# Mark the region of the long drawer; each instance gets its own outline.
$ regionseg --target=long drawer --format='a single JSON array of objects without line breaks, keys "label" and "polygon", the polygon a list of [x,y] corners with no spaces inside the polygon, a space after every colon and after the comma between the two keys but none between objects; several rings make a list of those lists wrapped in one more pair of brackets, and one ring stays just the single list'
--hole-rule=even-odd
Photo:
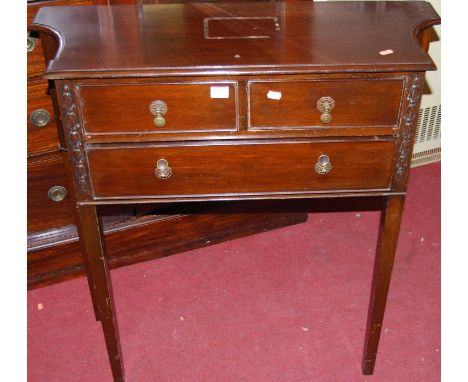
[{"label": "long drawer", "polygon": [[380,141],[338,142],[304,142],[284,141],[280,143],[267,143],[259,141],[239,144],[160,145],[99,148],[89,148],[87,152],[90,170],[92,187],[96,198],[120,197],[219,195],[294,192],[308,192],[332,190],[346,190],[389,189],[391,180],[393,155],[395,144],[392,140]]}]

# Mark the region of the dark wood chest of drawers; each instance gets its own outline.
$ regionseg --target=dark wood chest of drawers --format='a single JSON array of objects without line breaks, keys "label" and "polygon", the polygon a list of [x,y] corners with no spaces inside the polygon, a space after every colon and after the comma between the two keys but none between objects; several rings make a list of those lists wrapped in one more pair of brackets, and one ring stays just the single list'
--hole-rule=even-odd
[{"label": "dark wood chest of drawers", "polygon": [[36,17],[33,27],[41,33],[50,61],[46,73],[57,102],[78,208],[80,234],[88,268],[88,279],[97,317],[102,323],[115,380],[124,380],[124,374],[110,280],[97,207],[116,205],[202,201],[358,197],[380,196],[383,201],[380,238],[376,256],[362,368],[365,375],[373,372],[404,200],[415,127],[424,81],[424,72],[436,68],[417,40],[423,30],[439,22],[439,17],[427,2],[295,2],[268,4],[203,4],[166,6],[53,8],[43,9]]}]

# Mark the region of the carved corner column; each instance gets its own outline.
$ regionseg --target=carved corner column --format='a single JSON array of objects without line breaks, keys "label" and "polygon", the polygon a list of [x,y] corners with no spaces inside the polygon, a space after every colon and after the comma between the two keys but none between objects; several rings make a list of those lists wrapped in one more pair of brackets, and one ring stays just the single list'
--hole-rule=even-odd
[{"label": "carved corner column", "polygon": [[61,123],[62,125],[69,158],[73,164],[72,169],[72,177],[74,185],[76,197],[78,201],[88,200],[91,199],[91,187],[88,172],[88,167],[86,155],[84,148],[83,137],[83,129],[79,107],[76,101],[76,90],[74,84],[70,82],[57,81],[57,96],[61,113]]},{"label": "carved corner column", "polygon": [[406,188],[412,156],[414,140],[422,93],[424,85],[424,73],[415,73],[408,76],[405,82],[404,94],[401,119],[396,153],[394,177],[392,187],[396,191],[405,192]]}]

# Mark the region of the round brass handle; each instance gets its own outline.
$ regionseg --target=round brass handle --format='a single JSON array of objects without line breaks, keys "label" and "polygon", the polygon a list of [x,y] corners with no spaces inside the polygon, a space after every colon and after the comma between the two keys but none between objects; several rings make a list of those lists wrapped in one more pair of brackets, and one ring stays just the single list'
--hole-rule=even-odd
[{"label": "round brass handle", "polygon": [[157,115],[154,119],[153,121],[156,127],[160,128],[164,127],[166,122],[165,118],[161,115]]},{"label": "round brass handle", "polygon": [[27,51],[28,53],[34,50],[36,46],[36,40],[38,39],[32,36],[31,36],[30,32],[28,32],[27,37]]},{"label": "round brass handle", "polygon": [[329,123],[331,121],[332,117],[330,113],[322,113],[320,117],[320,121],[323,123]]},{"label": "round brass handle", "polygon": [[37,109],[30,114],[30,121],[34,126],[41,127],[45,126],[49,123],[51,119],[51,115],[50,114],[47,110],[41,109]]},{"label": "round brass handle", "polygon": [[168,108],[167,109],[167,104],[163,101],[159,100],[155,100],[150,103],[149,108],[150,112],[155,116],[153,122],[156,127],[161,128],[165,126],[166,122],[166,120],[164,116],[167,112]]},{"label": "round brass handle", "polygon": [[322,113],[320,117],[320,121],[323,123],[329,123],[332,119],[331,111],[335,106],[335,101],[332,97],[326,96],[328,97],[321,97],[317,102],[317,109]]},{"label": "round brass handle", "polygon": [[67,191],[65,187],[61,186],[54,186],[49,189],[48,194],[49,199],[55,202],[59,202],[63,200],[66,196],[67,195]]},{"label": "round brass handle", "polygon": [[315,170],[318,174],[323,175],[328,174],[332,168],[331,162],[330,161],[328,155],[320,155],[316,164],[315,165]]},{"label": "round brass handle", "polygon": [[156,164],[155,175],[160,179],[166,179],[170,178],[172,174],[172,170],[169,166],[168,161],[165,159],[159,159]]}]

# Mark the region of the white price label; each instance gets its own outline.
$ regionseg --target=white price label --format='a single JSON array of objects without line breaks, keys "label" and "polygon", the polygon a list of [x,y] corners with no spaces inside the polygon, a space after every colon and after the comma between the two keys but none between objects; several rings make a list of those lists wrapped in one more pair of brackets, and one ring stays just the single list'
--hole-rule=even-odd
[{"label": "white price label", "polygon": [[210,89],[210,97],[213,98],[222,98],[226,99],[229,98],[229,86],[211,86]]},{"label": "white price label", "polygon": [[267,94],[267,98],[275,100],[280,100],[282,96],[282,93],[277,91],[275,91],[270,90]]}]

